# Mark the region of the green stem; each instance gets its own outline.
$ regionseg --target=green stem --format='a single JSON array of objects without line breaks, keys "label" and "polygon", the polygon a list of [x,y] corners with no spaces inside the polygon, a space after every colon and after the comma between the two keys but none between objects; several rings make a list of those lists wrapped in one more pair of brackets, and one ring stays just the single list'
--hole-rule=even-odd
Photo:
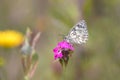
[{"label": "green stem", "polygon": [[63,66],[63,68],[62,79],[60,80],[66,80],[66,66]]}]

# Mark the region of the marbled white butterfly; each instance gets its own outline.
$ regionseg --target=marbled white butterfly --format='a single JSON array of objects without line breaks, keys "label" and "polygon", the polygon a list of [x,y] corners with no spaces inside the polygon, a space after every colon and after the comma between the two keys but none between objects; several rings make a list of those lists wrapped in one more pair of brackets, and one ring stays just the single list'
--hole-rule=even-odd
[{"label": "marbled white butterfly", "polygon": [[71,43],[74,44],[81,44],[86,43],[86,42],[88,39],[88,35],[87,26],[85,20],[82,20],[79,22],[74,26],[73,27],[70,31],[67,36],[65,36],[64,40],[66,40],[66,41]]}]

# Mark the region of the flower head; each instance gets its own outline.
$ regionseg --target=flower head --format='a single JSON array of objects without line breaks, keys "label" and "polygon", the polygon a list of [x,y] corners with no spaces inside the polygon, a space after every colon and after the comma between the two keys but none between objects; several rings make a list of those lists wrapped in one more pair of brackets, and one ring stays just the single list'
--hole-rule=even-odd
[{"label": "flower head", "polygon": [[19,45],[23,42],[24,37],[23,36],[20,32],[12,30],[6,30],[4,31],[0,31],[0,46],[5,47],[15,47]]},{"label": "flower head", "polygon": [[73,51],[74,49],[73,45],[68,42],[64,40],[64,41],[58,43],[57,46],[53,49],[54,55],[54,59],[56,60],[57,59],[61,59],[65,57],[66,57],[65,51],[70,52],[68,51]]}]

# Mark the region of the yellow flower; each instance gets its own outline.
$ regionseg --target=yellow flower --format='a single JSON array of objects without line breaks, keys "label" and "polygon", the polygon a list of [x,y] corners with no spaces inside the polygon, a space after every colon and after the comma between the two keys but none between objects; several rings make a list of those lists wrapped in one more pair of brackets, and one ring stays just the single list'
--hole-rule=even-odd
[{"label": "yellow flower", "polygon": [[0,31],[0,46],[5,47],[14,47],[18,46],[22,43],[24,38],[23,39],[23,35],[19,32],[12,30],[7,30],[3,31]]}]

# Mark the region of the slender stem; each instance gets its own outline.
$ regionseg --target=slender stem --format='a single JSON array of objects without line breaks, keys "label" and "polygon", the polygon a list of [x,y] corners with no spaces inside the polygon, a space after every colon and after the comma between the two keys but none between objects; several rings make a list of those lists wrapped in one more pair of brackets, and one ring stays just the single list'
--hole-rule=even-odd
[{"label": "slender stem", "polygon": [[63,66],[63,71],[61,80],[66,80],[66,66]]}]

